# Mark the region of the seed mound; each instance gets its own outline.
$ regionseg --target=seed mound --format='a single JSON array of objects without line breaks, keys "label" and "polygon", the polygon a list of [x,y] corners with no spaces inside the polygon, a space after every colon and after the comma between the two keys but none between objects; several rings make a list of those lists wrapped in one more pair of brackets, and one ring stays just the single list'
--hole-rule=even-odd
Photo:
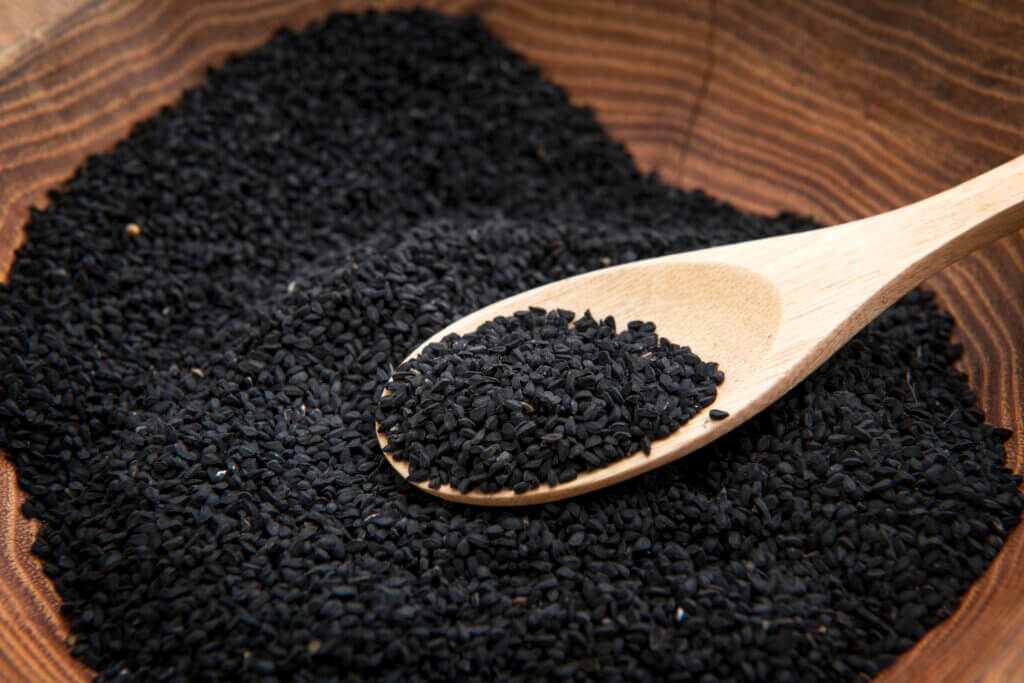
[{"label": "seed mound", "polygon": [[465,336],[453,334],[427,346],[420,355],[398,367],[378,404],[377,423],[389,441],[385,450],[396,460],[408,462],[411,481],[429,480],[432,488],[450,484],[463,493],[477,488],[485,494],[509,488],[519,494],[545,483],[552,486],[574,480],[579,473],[600,468],[638,452],[650,453],[651,442],[669,435],[714,401],[724,376],[715,363],[705,363],[691,351],[657,335],[654,322],[633,321],[620,333],[612,316],[597,322],[588,310],[579,320],[572,311],[533,308],[491,320]]},{"label": "seed mound", "polygon": [[381,456],[375,429],[376,402],[391,372],[418,344],[463,315],[516,292],[602,266],[812,227],[796,216],[758,217],[643,176],[594,119],[473,21],[419,12],[337,16],[232,60],[105,155],[92,157],[43,210],[33,211],[7,285],[0,287],[0,442],[29,497],[22,510],[42,523],[33,549],[59,592],[78,656],[105,680],[468,680],[851,681],[877,672],[951,611],[1018,522],[1023,503],[1002,446],[1009,433],[985,425],[948,341],[953,323],[919,290],[900,300],[784,398],[709,447],[646,476],[573,500],[521,509],[484,509],[448,503],[408,485]]}]

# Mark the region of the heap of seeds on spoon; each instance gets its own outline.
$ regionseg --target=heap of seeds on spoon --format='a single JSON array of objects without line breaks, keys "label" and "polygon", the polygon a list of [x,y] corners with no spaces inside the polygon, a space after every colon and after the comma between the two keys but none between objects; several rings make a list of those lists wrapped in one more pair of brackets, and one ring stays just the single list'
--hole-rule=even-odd
[{"label": "heap of seeds on spoon", "polygon": [[633,321],[619,332],[613,318],[596,321],[588,312],[576,320],[573,311],[530,309],[483,324],[476,332],[436,342],[395,371],[379,404],[378,425],[389,441],[386,451],[396,460],[409,462],[411,481],[429,480],[432,487],[451,485],[462,493],[478,487],[484,494],[510,488],[519,494],[544,483],[554,486],[574,479],[579,472],[596,469],[638,452],[649,452],[653,440],[664,438],[713,402],[724,375],[715,363],[704,363],[691,351],[657,335],[653,322]]}]

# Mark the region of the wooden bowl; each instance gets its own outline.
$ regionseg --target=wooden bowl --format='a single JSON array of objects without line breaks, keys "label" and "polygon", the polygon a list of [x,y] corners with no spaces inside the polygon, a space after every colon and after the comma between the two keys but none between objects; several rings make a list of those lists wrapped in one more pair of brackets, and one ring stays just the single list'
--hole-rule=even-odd
[{"label": "wooden bowl", "polygon": [[[496,34],[539,64],[548,77],[566,87],[577,103],[590,105],[610,132],[628,146],[643,169],[657,170],[667,182],[706,189],[741,206],[760,211],[795,210],[827,223],[847,220],[907,203],[956,183],[1024,151],[1024,4],[968,1],[710,0],[608,2],[604,0],[437,0],[426,4],[450,13],[476,11]],[[190,0],[9,0],[0,7],[0,270],[7,271],[30,205],[44,205],[46,189],[59,185],[88,154],[109,149],[137,121],[154,113],[232,53],[255,47],[280,26],[299,27],[332,11],[413,3],[373,3],[338,0],[241,0],[201,3]],[[927,283],[958,320],[958,339],[966,347],[962,364],[991,423],[1021,432],[1024,370],[1024,235],[1017,234],[983,250]],[[1008,680],[1019,678],[1024,658],[1024,531],[1021,527],[963,601],[961,608],[879,676],[887,681]],[[36,530],[18,511],[23,496],[6,461],[0,475],[0,680],[85,680],[91,673],[69,655],[56,595],[29,549]],[[1007,446],[1007,463],[1020,472],[1024,450],[1019,434]]]}]

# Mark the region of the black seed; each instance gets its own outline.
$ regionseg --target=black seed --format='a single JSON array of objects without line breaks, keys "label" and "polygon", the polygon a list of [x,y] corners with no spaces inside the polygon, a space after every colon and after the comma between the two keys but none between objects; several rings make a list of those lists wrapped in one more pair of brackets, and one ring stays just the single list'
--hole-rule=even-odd
[{"label": "black seed", "polygon": [[[0,286],[0,441],[30,496],[24,511],[42,522],[34,549],[64,602],[74,651],[105,680],[330,680],[337,679],[534,680],[564,675],[583,680],[853,680],[876,673],[952,610],[1016,525],[1023,503],[1004,465],[1006,432],[985,426],[948,341],[953,323],[919,290],[902,299],[781,400],[706,449],[631,482],[573,500],[527,509],[478,509],[450,504],[409,486],[383,461],[376,441],[373,409],[392,368],[431,334],[469,311],[533,286],[610,264],[806,229],[811,222],[788,215],[762,219],[641,174],[585,111],[472,21],[412,12],[333,17],[301,34],[283,32],[249,55],[238,57],[76,174],[43,210],[33,211],[6,286]],[[569,405],[537,383],[513,385],[534,425],[528,437],[558,432],[541,415],[559,406],[575,416],[556,444],[582,438],[599,465],[610,455],[605,438],[678,409],[658,404],[652,416],[614,415],[609,380],[626,399],[630,387],[596,366],[578,369]],[[502,431],[511,393],[483,409],[485,428],[474,427],[472,401],[419,417],[419,432],[441,427],[517,453],[519,435]],[[418,391],[445,395],[452,371],[408,380]],[[671,375],[683,390],[721,371],[709,363],[700,375]],[[464,457],[449,443],[416,455],[423,460]],[[503,483],[521,491],[540,482],[539,472]],[[650,362],[627,370],[657,375],[665,370]]]},{"label": "black seed", "polygon": [[[606,466],[636,452],[649,452],[651,441],[675,430],[709,404],[716,395],[713,381],[706,379],[685,389],[670,376],[689,374],[707,366],[688,350],[656,335],[653,324],[633,320],[617,335],[613,318],[597,321],[588,312],[575,322],[575,313],[534,308],[490,321],[466,336],[452,335],[425,348],[419,356],[398,368],[386,388],[390,393],[378,403],[377,421],[389,441],[388,453],[396,460],[414,463],[410,476],[413,481],[435,480],[442,475],[462,492],[478,485],[486,493],[511,488],[521,493],[529,489],[509,479],[510,471],[533,474],[532,487],[544,482],[552,486],[575,479],[579,472]],[[426,431],[423,416],[437,413],[452,405],[470,405],[469,421],[459,432],[431,423]],[[599,402],[578,402],[577,384],[584,381],[591,369],[606,377],[597,383],[605,399]],[[493,407],[498,404],[514,410],[503,419],[501,433],[488,431]],[[467,455],[456,462],[440,455],[439,447],[447,445]],[[542,397],[529,415],[515,409],[536,396]],[[662,369],[659,375],[634,372],[633,368],[654,364]],[[575,418],[598,428],[580,427]],[[419,385],[433,386],[431,391],[417,391]],[[658,408],[674,404],[670,413]],[[514,435],[515,444],[505,442]]]},{"label": "black seed", "polygon": [[729,417],[729,413],[725,411],[718,409],[711,409],[709,412],[710,419],[715,420],[721,420]]}]

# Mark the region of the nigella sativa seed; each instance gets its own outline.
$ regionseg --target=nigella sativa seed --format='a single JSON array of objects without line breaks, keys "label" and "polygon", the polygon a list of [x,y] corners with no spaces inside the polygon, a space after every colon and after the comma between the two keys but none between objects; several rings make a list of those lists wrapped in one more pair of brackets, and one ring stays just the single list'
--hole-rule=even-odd
[{"label": "nigella sativa seed", "polygon": [[386,452],[397,461],[408,462],[411,481],[429,481],[432,488],[449,485],[464,493],[474,489],[488,494],[508,488],[519,494],[544,484],[554,486],[574,480],[578,474],[603,467],[636,453],[649,453],[652,442],[668,436],[714,401],[725,374],[713,363],[705,363],[689,349],[658,335],[654,322],[631,321],[619,332],[612,316],[596,321],[589,311],[577,319],[575,312],[533,308],[491,320],[467,335],[452,334],[425,347],[417,357],[401,364],[385,387],[377,412],[378,428],[387,438]]},{"label": "nigella sativa seed", "polygon": [[952,611],[1019,521],[1018,479],[1004,466],[1006,431],[987,427],[964,378],[955,370],[950,321],[921,290],[902,298],[785,397],[714,444],[656,472],[582,498],[524,509],[481,509],[447,503],[408,485],[381,456],[374,424],[375,403],[393,368],[428,337],[472,310],[520,291],[602,266],[809,228],[812,222],[790,215],[759,217],[641,174],[595,120],[474,21],[420,12],[340,15],[230,60],[174,105],[139,125],[109,153],[93,157],[31,220],[0,300],[0,442],[29,497],[23,512],[42,522],[34,549],[62,599],[76,654],[105,680],[544,680],[851,680],[874,674]]}]

